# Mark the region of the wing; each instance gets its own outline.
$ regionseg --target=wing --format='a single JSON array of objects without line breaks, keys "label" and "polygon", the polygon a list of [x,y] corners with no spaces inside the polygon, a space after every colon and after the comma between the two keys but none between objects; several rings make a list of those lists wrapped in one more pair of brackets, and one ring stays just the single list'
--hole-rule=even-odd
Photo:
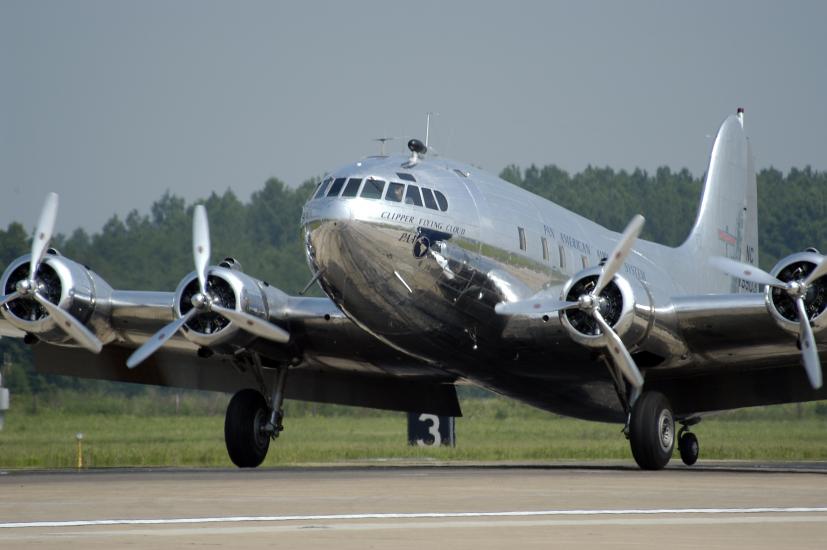
[{"label": "wing", "polygon": [[[669,396],[677,416],[684,417],[703,412],[724,410],[748,406],[827,399],[827,389],[814,386],[804,368],[795,309],[776,293],[757,293],[681,296],[655,303],[648,291],[639,282],[617,275],[608,290],[610,307],[604,307],[606,319],[628,350],[632,361],[642,372],[645,390],[658,390]],[[590,376],[596,376],[594,369],[607,362],[619,391],[631,397],[633,383],[623,384],[613,369],[614,359],[607,349],[610,341],[599,326],[578,310],[570,308],[572,294],[597,279],[599,267],[579,273],[564,288],[562,293],[546,291],[529,299],[508,304],[508,309],[532,308],[532,304],[541,304],[540,310],[512,317],[507,321],[504,336],[523,348],[534,347],[560,370],[563,365],[580,364],[583,372],[591,365]],[[814,347],[821,362],[827,361],[827,333],[825,329],[825,291],[819,290],[808,299],[807,312],[814,335]],[[809,258],[814,263],[821,258]]]},{"label": "wing", "polygon": [[357,327],[328,299],[291,296],[247,274],[232,260],[209,266],[209,236],[204,208],[196,207],[193,236],[194,271],[183,278],[175,292],[113,290],[102,277],[81,264],[47,249],[56,210],[56,197],[50,196],[41,217],[31,253],[12,262],[0,282],[4,294],[0,300],[0,334],[42,342],[34,348],[35,366],[40,372],[101,379],[230,392],[250,386],[268,394],[279,368],[290,367],[290,383],[285,387],[288,398],[455,416],[460,414],[454,383],[455,377],[427,362],[402,353]]},{"label": "wing", "polygon": [[[827,259],[810,250],[783,258],[770,273],[728,258],[713,258],[709,263],[735,278],[738,287],[753,288],[767,287],[764,293],[677,296],[657,303],[649,286],[635,277],[619,273],[644,221],[640,216],[633,219],[603,266],[585,270],[572,277],[558,294],[548,288],[527,299],[501,302],[494,308],[499,314],[555,321],[557,332],[547,331],[545,349],[554,349],[559,358],[566,352],[561,337],[597,352],[607,365],[625,410],[629,410],[636,394],[643,390],[645,373],[645,390],[659,390],[668,395],[676,413],[685,417],[695,413],[757,405],[827,398],[827,392],[822,385],[821,356],[827,348]],[[528,327],[512,328],[514,334],[526,334]],[[621,381],[624,376],[631,390]]]},{"label": "wing", "polygon": [[[725,295],[690,296],[673,299],[671,307],[675,329],[671,340],[680,344],[667,354],[668,346],[656,345],[663,353],[664,360],[646,372],[647,388],[660,390],[670,396],[676,412],[683,413],[724,410],[749,406],[827,399],[825,387],[814,388],[803,366],[799,340],[792,326],[783,326],[769,310],[764,294],[733,294]],[[820,331],[814,335],[821,361],[827,360],[827,332]],[[654,333],[651,338],[665,342],[665,338]]]}]

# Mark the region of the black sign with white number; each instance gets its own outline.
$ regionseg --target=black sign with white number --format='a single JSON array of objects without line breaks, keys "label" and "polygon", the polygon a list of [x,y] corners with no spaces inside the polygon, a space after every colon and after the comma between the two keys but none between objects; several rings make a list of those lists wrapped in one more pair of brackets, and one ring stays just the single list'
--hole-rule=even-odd
[{"label": "black sign with white number", "polygon": [[455,418],[448,416],[440,416],[424,413],[408,413],[408,441],[410,445],[419,446],[428,446],[439,445],[456,446],[455,431]]}]

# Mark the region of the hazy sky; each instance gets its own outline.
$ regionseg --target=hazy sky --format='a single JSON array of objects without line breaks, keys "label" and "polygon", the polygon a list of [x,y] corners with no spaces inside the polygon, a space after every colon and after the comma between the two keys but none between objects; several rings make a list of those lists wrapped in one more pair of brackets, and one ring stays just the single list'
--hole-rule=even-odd
[{"label": "hazy sky", "polygon": [[134,207],[143,212],[167,190],[190,201],[231,187],[244,201],[272,175],[293,185],[379,149],[370,139],[384,135],[423,136],[425,111],[441,113],[432,123],[432,144],[443,154],[497,172],[508,164],[555,163],[573,172],[591,164],[623,168],[686,167],[699,176],[705,169],[713,135],[724,117],[743,105],[758,166],[827,168],[827,2],[783,2],[389,2],[32,1],[0,1],[0,228],[17,219],[32,228],[47,191],[61,193],[60,233],[81,226],[96,232],[114,212],[122,216]]}]

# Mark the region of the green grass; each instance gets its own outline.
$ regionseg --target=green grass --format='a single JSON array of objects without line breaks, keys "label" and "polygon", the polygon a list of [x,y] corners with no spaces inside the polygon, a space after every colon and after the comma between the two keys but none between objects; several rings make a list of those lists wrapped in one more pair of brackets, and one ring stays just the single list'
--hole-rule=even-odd
[{"label": "green grass", "polygon": [[[288,402],[285,433],[273,443],[264,466],[398,459],[452,461],[526,461],[620,459],[632,461],[628,447],[618,425],[587,422],[555,416],[502,398],[463,400],[465,417],[457,420],[457,448],[419,448],[406,445],[406,420],[403,414]],[[135,398],[62,394],[35,402],[23,395],[15,398],[7,415],[5,429],[0,434],[0,468],[72,468],[76,460],[75,432],[82,432],[85,467],[148,466],[231,467],[223,442],[223,413],[228,396],[209,394],[185,394],[176,410],[174,393],[154,392]],[[700,438],[702,459],[827,460],[827,416],[824,404],[811,403],[744,410],[708,418],[694,429]]]}]

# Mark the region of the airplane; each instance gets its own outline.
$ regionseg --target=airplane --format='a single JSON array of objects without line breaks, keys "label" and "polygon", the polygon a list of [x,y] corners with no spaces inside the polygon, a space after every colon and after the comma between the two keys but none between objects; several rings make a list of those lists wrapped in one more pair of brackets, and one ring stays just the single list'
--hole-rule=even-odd
[{"label": "airplane", "polygon": [[319,183],[303,208],[300,224],[311,278],[307,288],[318,283],[326,298],[290,295],[244,272],[235,258],[212,264],[207,213],[201,204],[193,209],[193,271],[183,277],[175,292],[116,290],[90,269],[50,248],[58,207],[57,194],[47,196],[29,253],[11,262],[0,281],[0,334],[30,342],[38,372],[234,393],[225,416],[225,441],[230,459],[239,467],[258,467],[283,428],[284,398],[460,417],[456,385],[471,383],[556,414],[622,425],[636,463],[647,471],[665,468],[677,446],[683,463],[694,464],[699,455],[698,438],[690,429],[709,413],[749,406],[826,399],[819,354],[827,343],[827,260],[813,248],[782,258],[769,273],[758,268],[757,190],[752,154],[741,109],[723,121],[714,143],[696,221],[682,246],[670,247],[637,239],[645,220],[637,215],[620,235],[470,165],[429,154],[427,145],[413,138],[407,145],[410,153],[370,156],[333,171]]}]

